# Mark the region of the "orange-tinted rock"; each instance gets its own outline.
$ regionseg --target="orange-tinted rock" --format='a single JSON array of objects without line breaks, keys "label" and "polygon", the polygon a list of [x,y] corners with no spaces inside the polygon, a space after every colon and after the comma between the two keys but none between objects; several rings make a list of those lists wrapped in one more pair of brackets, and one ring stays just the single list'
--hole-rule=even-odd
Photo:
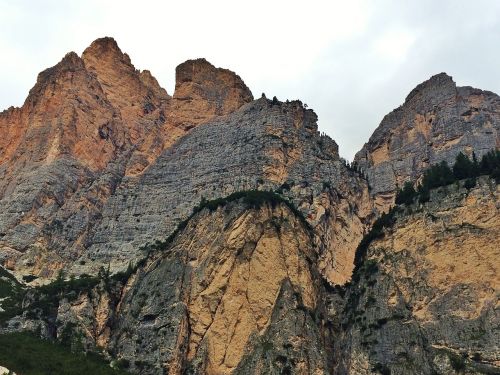
[{"label": "orange-tinted rock", "polygon": [[22,108],[8,111],[1,122],[9,143],[2,155],[3,162],[10,160],[10,168],[21,164],[42,162],[47,165],[63,154],[74,158],[92,170],[102,170],[115,155],[117,151],[125,146],[126,139],[117,113],[107,100],[98,81],[85,68],[83,61],[72,51],[64,57],[57,65],[40,73],[37,80]]},{"label": "orange-tinted rock", "polygon": [[132,64],[129,56],[121,51],[114,39],[108,37],[95,40],[83,53],[82,58],[86,67],[89,71],[95,74],[103,89],[108,99],[119,112],[126,128],[130,135],[131,143],[138,143],[149,130],[145,122],[153,120],[151,114],[163,109],[165,103],[170,98],[166,91],[160,87],[155,78],[148,72],[139,72]]},{"label": "orange-tinted rock", "polygon": [[[122,178],[139,176],[168,148],[194,126],[230,113],[252,98],[250,92],[238,76],[226,70],[215,68],[204,61],[188,80],[182,69],[178,69],[181,78],[178,82],[179,97],[189,96],[196,99],[187,101],[173,100],[148,71],[138,71],[112,38],[101,38],[92,43],[84,52],[81,58],[73,52],[69,53],[56,65],[40,73],[36,84],[21,108],[12,108],[0,113],[0,176],[0,202],[4,212],[0,214],[0,262],[27,273],[36,271],[39,276],[48,277],[55,271],[40,264],[40,259],[48,259],[44,254],[80,254],[85,248],[84,240],[100,216],[99,211],[118,186]],[[72,235],[62,235],[53,229],[70,220],[77,220],[78,224],[69,224]],[[195,119],[186,126],[190,115]],[[63,265],[58,256],[55,264]]]},{"label": "orange-tinted rock", "polygon": [[176,84],[172,107],[172,124],[188,129],[196,125],[207,121],[217,116],[225,115],[233,112],[244,104],[253,100],[252,93],[237,74],[225,69],[216,68],[204,59],[187,60],[176,68]]},{"label": "orange-tinted rock", "polygon": [[405,181],[417,181],[425,169],[444,160],[452,165],[457,154],[462,151],[471,156],[473,150],[478,158],[490,150],[500,147],[500,98],[494,93],[468,87],[457,87],[452,78],[445,73],[441,73],[418,85],[407,97],[404,104],[385,116],[379,126],[362,149],[356,155],[355,160],[367,175],[378,207],[385,211],[393,202],[396,189],[403,185]]}]

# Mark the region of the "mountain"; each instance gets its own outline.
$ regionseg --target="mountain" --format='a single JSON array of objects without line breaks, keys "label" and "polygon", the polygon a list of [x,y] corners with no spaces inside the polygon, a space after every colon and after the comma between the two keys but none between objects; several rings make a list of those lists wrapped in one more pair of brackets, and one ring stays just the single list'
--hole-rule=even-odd
[{"label": "mountain", "polygon": [[481,178],[475,188],[468,190],[462,184],[443,187],[432,192],[430,201],[423,205],[414,204],[400,209],[395,215],[394,223],[387,228],[384,236],[371,242],[353,277],[352,285],[346,292],[342,314],[335,313],[334,318],[338,323],[340,334],[336,345],[339,358],[336,374],[369,374],[374,372],[398,374],[452,374],[456,373],[479,374],[493,374],[499,371],[498,331],[500,324],[497,308],[498,303],[500,239],[499,185],[486,178]]},{"label": "mountain", "polygon": [[402,187],[405,181],[417,181],[425,169],[444,160],[452,165],[458,152],[462,151],[472,158],[473,151],[478,159],[490,150],[500,147],[500,97],[494,93],[468,87],[457,87],[450,76],[441,73],[418,85],[407,97],[403,105],[386,115],[367,143],[355,156],[355,162],[366,174],[372,188],[372,194],[379,209],[386,210],[392,204],[396,190]]},{"label": "mountain", "polygon": [[[449,76],[438,74],[412,91],[402,107],[387,115],[351,166],[339,157],[336,141],[317,131],[317,115],[299,101],[255,98],[239,76],[201,59],[188,60],[177,67],[175,91],[171,97],[148,71],[138,71],[111,37],[95,40],[80,56],[70,52],[55,66],[42,72],[22,108],[10,108],[0,114],[0,299],[0,339],[21,339],[71,361],[75,358],[59,347],[36,341],[36,337],[56,341],[78,354],[98,352],[115,369],[139,374],[410,374],[499,373],[497,294],[498,278],[500,156],[490,152],[498,148],[498,96],[472,88],[457,88]],[[466,180],[448,179],[402,204],[394,206],[395,192],[406,181],[417,184],[430,166],[445,160],[451,166],[460,152],[480,159],[489,151],[486,162],[474,164],[475,174]],[[31,373],[16,360],[5,365],[18,373]]]}]

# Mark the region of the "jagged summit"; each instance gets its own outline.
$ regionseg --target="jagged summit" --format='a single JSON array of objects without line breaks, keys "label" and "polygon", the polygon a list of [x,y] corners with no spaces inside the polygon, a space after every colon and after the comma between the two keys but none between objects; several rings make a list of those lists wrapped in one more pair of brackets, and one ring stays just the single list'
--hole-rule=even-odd
[{"label": "jagged summit", "polygon": [[451,76],[444,72],[438,74],[434,75],[427,80],[421,83],[414,88],[408,95],[405,100],[405,104],[409,102],[418,95],[431,95],[435,90],[443,92],[457,87]]},{"label": "jagged summit", "polygon": [[[499,227],[499,185],[487,176],[461,181],[429,191],[427,202],[413,201],[378,217],[392,202],[394,191],[405,180],[415,181],[428,165],[452,158],[460,151],[479,155],[499,144],[500,98],[494,94],[471,88],[457,88],[450,76],[439,74],[414,88],[403,105],[388,115],[357,157],[359,169],[340,159],[336,142],[318,131],[316,114],[299,101],[255,100],[239,75],[200,59],[189,60],[176,67],[176,89],[170,97],[148,70],[138,71],[112,37],[96,39],[81,55],[69,53],[59,63],[41,73],[24,106],[0,113],[0,333],[26,330],[71,346],[73,350],[98,351],[113,361],[111,367],[126,368],[130,374],[340,374],[473,374],[498,372],[498,319],[495,313]],[[492,176],[499,157],[489,153],[488,166]]]},{"label": "jagged summit", "polygon": [[410,92],[403,105],[386,115],[369,140],[355,156],[355,162],[366,172],[379,205],[385,209],[393,202],[394,191],[408,180],[416,181],[424,170],[430,165],[444,160],[451,164],[458,152],[463,151],[470,154],[474,151],[478,157],[500,145],[500,98],[494,93],[468,87],[457,87],[452,78],[445,73],[440,73],[423,82]]}]

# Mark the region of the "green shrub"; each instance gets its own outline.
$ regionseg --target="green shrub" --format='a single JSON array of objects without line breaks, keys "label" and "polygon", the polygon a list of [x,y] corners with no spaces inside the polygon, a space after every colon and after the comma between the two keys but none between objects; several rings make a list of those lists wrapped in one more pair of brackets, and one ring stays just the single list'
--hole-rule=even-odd
[{"label": "green shrub", "polygon": [[373,366],[372,371],[377,372],[383,375],[390,375],[391,373],[390,369],[385,365],[380,363],[376,363],[374,367]]},{"label": "green shrub", "polygon": [[455,354],[451,354],[451,352],[449,355],[450,363],[453,369],[458,372],[465,370],[466,366],[466,364],[465,359],[461,356]]},{"label": "green shrub", "polygon": [[475,187],[477,183],[476,177],[470,177],[469,179],[468,177],[464,184],[464,187],[468,190],[469,190]]},{"label": "green shrub", "polygon": [[461,152],[457,156],[452,169],[450,169],[445,161],[431,167],[424,172],[422,180],[415,193],[412,182],[406,182],[403,188],[397,192],[396,196],[395,203],[408,205],[412,203],[417,196],[419,203],[424,203],[429,201],[430,197],[430,190],[439,187],[448,185],[465,179],[464,187],[469,190],[476,186],[476,178],[480,175],[488,175],[495,180],[496,183],[500,183],[500,150],[492,150],[483,156],[481,162],[478,162],[474,153],[471,161],[467,156]]},{"label": "green shrub", "polygon": [[397,193],[395,201],[396,204],[403,204],[407,205],[412,204],[417,194],[417,193],[414,188],[412,183],[408,181],[409,182],[405,182],[404,187],[400,190]]}]

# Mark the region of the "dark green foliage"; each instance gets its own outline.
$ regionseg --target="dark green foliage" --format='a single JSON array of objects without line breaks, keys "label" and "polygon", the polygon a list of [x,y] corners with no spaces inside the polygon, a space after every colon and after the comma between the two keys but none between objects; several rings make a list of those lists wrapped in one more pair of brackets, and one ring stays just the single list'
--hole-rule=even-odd
[{"label": "dark green foliage", "polygon": [[290,183],[286,182],[284,182],[276,191],[276,193],[281,194],[283,194],[284,191],[288,191],[292,188],[291,187]]},{"label": "dark green foliage", "polygon": [[24,294],[24,290],[19,282],[8,271],[1,267],[0,268],[0,298],[2,299],[1,306],[4,311],[0,311],[0,326],[15,316],[22,314],[22,309],[21,305]]},{"label": "dark green foliage", "polygon": [[371,242],[375,239],[383,237],[384,232],[384,228],[390,228],[394,224],[395,220],[395,214],[397,211],[397,207],[392,207],[388,213],[384,213],[376,220],[371,229],[363,238],[357,248],[355,254],[354,263],[355,267],[354,268],[353,277],[359,270],[362,264],[369,246]]},{"label": "dark green foliage", "polygon": [[381,318],[377,320],[377,323],[379,327],[381,327],[385,325],[386,323],[387,325],[388,319],[386,318]]},{"label": "dark green foliage", "polygon": [[453,166],[453,174],[457,180],[465,179],[470,177],[474,177],[475,175],[479,174],[479,170],[475,170],[475,166],[473,162],[465,155],[461,151],[456,157],[455,163]]},{"label": "dark green foliage", "polygon": [[40,310],[43,318],[47,318],[51,313],[56,311],[59,305],[60,300],[64,298],[68,299],[70,301],[75,300],[80,294],[90,292],[104,277],[100,272],[98,277],[94,277],[84,274],[77,278],[72,277],[68,280],[65,280],[63,273],[59,274],[56,280],[48,284],[33,288],[33,294],[31,303],[27,306],[27,310],[34,311]]},{"label": "dark green foliage", "polygon": [[129,264],[126,271],[122,271],[115,274],[110,277],[115,281],[122,283],[120,284],[125,284],[132,274],[135,273],[136,269],[129,263]]},{"label": "dark green foliage", "polygon": [[32,275],[24,275],[22,278],[24,282],[29,283],[37,279],[39,277]]},{"label": "dark green foliage", "polygon": [[108,363],[98,355],[90,353],[86,355],[82,354],[71,353],[68,348],[56,343],[39,339],[27,333],[11,333],[0,336],[0,363],[16,373],[26,375],[48,375],[52,374],[65,375],[86,375],[90,374],[115,375],[124,375],[128,373],[110,368]]},{"label": "dark green foliage", "polygon": [[431,166],[428,170],[425,171],[423,176],[422,185],[424,189],[432,189],[437,187],[449,185],[455,181],[455,178],[452,171],[449,167],[446,161],[442,161],[442,162],[436,165]]},{"label": "dark green foliage", "polygon": [[449,355],[450,363],[451,365],[454,370],[460,372],[464,370],[465,370],[466,366],[465,359],[461,356],[453,354],[451,354]]},{"label": "dark green foliage", "polygon": [[364,270],[367,277],[367,278],[372,275],[378,272],[378,265],[376,260],[371,259],[367,261],[366,261],[364,265]]},{"label": "dark green foliage", "polygon": [[403,204],[407,205],[412,204],[417,194],[411,182],[407,181],[404,185],[403,189],[399,190],[396,196],[395,203],[398,204]]},{"label": "dark green foliage", "polygon": [[[146,246],[146,250],[165,250],[179,232],[185,228],[194,215],[207,208],[211,213],[212,212],[225,205],[234,201],[241,200],[247,207],[256,209],[261,207],[266,204],[270,204],[273,208],[282,203],[286,205],[301,221],[308,229],[312,229],[310,225],[306,220],[303,214],[294,206],[292,202],[279,194],[271,191],[250,190],[236,192],[224,198],[219,198],[211,200],[202,199],[199,205],[193,208],[193,212],[188,218],[181,222],[173,233],[164,241],[156,241],[155,244]],[[289,185],[282,184],[283,188],[289,189]]]},{"label": "dark green foliage", "polygon": [[445,161],[441,162],[440,164],[434,165],[424,172],[422,182],[418,185],[416,193],[410,182],[406,182],[403,188],[397,192],[395,203],[409,205],[414,202],[415,197],[418,197],[418,202],[423,203],[428,202],[430,198],[430,190],[439,187],[448,185],[465,179],[464,187],[469,190],[476,187],[477,177],[481,175],[488,175],[496,181],[496,183],[500,183],[500,150],[493,150],[484,155],[480,163],[478,162],[475,154],[473,153],[471,161],[467,156],[461,152],[457,156],[455,162],[451,170]]},{"label": "dark green foliage", "polygon": [[274,346],[272,342],[268,341],[264,341],[262,344],[262,349],[264,353],[266,353],[274,349]]},{"label": "dark green foliage", "polygon": [[[495,171],[500,172],[500,150],[492,150],[485,154],[482,158],[480,165],[480,175],[491,175],[495,173]],[[496,183],[500,182],[498,179]]]},{"label": "dark green foliage", "polygon": [[130,367],[130,361],[125,359],[121,359],[116,362],[116,367],[120,369],[126,369]]},{"label": "dark green foliage", "polygon": [[429,188],[419,185],[418,190],[418,202],[422,204],[428,202],[430,199],[430,192]]},{"label": "dark green foliage", "polygon": [[372,370],[373,371],[377,372],[383,375],[390,375],[391,373],[390,369],[385,365],[380,363],[376,363]]},{"label": "dark green foliage", "polygon": [[475,187],[477,183],[477,181],[476,177],[470,177],[469,179],[468,177],[464,184],[464,187],[468,190],[469,190]]},{"label": "dark green foliage", "polygon": [[[233,193],[226,197],[209,200],[202,198],[199,205],[193,208],[192,214],[187,218],[179,223],[176,229],[163,241],[158,240],[153,244],[146,244],[142,248],[147,255],[132,268],[124,273],[117,274],[115,278],[119,278],[123,282],[140,267],[146,263],[150,254],[160,251],[166,251],[168,247],[173,241],[176,236],[185,228],[190,220],[198,213],[207,208],[211,212],[215,211],[220,207],[222,207],[231,202],[241,200],[247,207],[257,209],[269,203],[273,208],[280,204],[285,204],[310,232],[312,228],[305,218],[302,212],[295,207],[292,202],[276,192],[255,190],[248,191],[241,191]],[[289,183],[284,183],[278,191],[291,189]]]}]

